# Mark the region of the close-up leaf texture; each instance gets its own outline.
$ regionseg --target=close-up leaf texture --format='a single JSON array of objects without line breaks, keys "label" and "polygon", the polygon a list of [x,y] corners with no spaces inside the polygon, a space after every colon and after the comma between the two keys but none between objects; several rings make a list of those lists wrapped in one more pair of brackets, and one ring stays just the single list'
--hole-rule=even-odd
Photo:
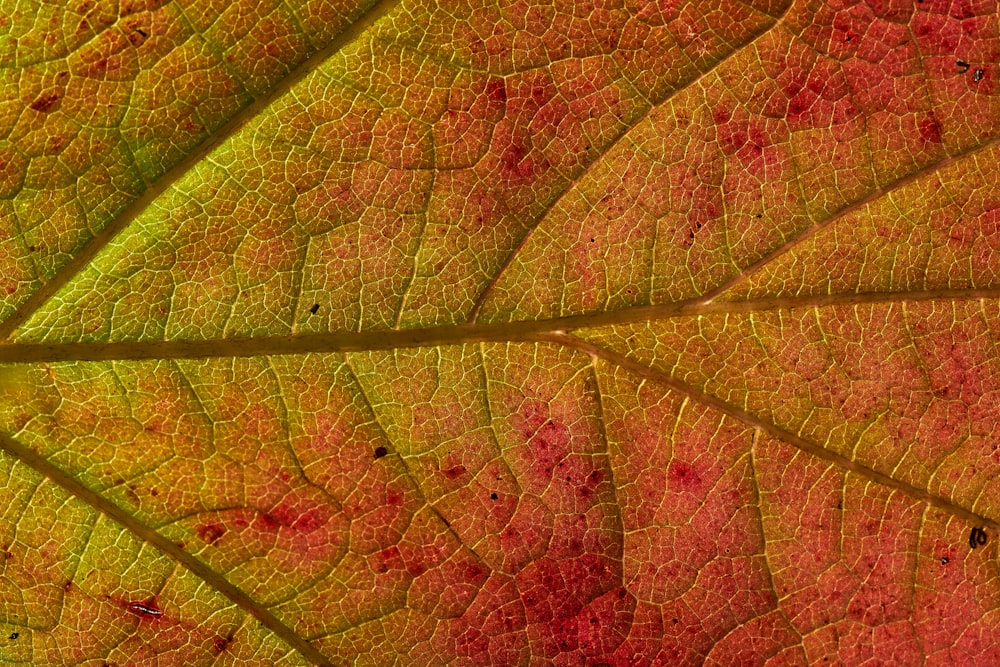
[{"label": "close-up leaf texture", "polygon": [[980,0],[0,0],[0,665],[451,665],[636,667],[658,665],[1000,665],[1000,7]]}]

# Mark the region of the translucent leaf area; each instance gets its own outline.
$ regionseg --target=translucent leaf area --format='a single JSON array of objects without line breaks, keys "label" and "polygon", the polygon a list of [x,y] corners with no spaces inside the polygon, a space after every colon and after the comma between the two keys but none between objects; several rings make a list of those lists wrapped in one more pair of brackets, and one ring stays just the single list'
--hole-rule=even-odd
[{"label": "translucent leaf area", "polygon": [[453,665],[630,667],[660,665],[1000,665],[1000,69],[998,5],[968,0],[626,0],[482,2],[475,0],[0,0],[0,665]]}]

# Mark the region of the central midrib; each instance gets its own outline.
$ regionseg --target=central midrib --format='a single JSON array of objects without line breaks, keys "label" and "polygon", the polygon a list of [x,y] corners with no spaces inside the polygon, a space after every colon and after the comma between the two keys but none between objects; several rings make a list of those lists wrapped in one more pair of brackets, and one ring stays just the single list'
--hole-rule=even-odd
[{"label": "central midrib", "polygon": [[880,292],[760,299],[745,301],[705,303],[699,299],[596,313],[544,319],[481,324],[458,324],[422,328],[284,335],[251,338],[96,342],[10,342],[0,345],[0,363],[52,363],[66,361],[97,361],[223,357],[244,357],[320,353],[357,352],[487,342],[537,342],[541,337],[579,329],[630,324],[681,317],[704,316],[827,307],[942,300],[1000,299],[1000,287],[990,288],[947,289],[907,292]]}]

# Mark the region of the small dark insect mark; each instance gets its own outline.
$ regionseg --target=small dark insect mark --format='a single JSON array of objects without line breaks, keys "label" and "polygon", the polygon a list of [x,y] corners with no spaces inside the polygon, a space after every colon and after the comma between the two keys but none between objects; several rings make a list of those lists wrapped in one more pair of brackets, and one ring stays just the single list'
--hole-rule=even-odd
[{"label": "small dark insect mark", "polygon": [[127,609],[134,614],[141,617],[158,617],[163,615],[162,611],[154,607],[152,607],[140,602],[130,602]]},{"label": "small dark insect mark", "polygon": [[317,303],[310,308],[310,313],[315,314],[318,312],[320,305]]},{"label": "small dark insect mark", "polygon": [[490,494],[490,496],[492,500],[497,500],[498,498],[498,494],[494,492]]},{"label": "small dark insect mark", "polygon": [[970,64],[966,62],[961,60],[956,60],[956,64],[960,69],[960,73],[964,74],[970,68]]},{"label": "small dark insect mark", "polygon": [[982,80],[984,76],[985,72],[983,68],[979,68],[974,71],[973,82],[978,82]]},{"label": "small dark insect mark", "polygon": [[975,527],[970,531],[969,541],[970,547],[974,549],[987,543],[988,539],[987,533],[981,528]]},{"label": "small dark insect mark", "polygon": [[383,446],[378,446],[374,451],[374,458],[377,459],[384,457],[388,454],[387,448]]},{"label": "small dark insect mark", "polygon": [[231,637],[217,637],[214,642],[214,647],[216,652],[221,653],[227,649],[232,639]]},{"label": "small dark insect mark", "polygon": [[148,33],[141,29],[136,29],[136,33],[137,31],[143,38],[148,37]]},{"label": "small dark insect mark", "polygon": [[13,632],[9,637],[10,640],[15,640],[19,637],[19,633],[17,632]]},{"label": "small dark insect mark", "polygon": [[945,565],[949,563],[950,561],[951,560],[947,557],[942,557],[941,560],[941,564]]}]

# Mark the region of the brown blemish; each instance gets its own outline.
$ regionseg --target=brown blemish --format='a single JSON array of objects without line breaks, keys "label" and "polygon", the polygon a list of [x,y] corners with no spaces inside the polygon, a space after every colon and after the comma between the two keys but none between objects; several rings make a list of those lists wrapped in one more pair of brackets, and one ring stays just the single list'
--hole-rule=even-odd
[{"label": "brown blemish", "polygon": [[57,106],[61,98],[61,94],[58,91],[46,94],[40,95],[36,100],[31,103],[30,108],[35,111],[42,113],[48,113],[54,110]]}]

